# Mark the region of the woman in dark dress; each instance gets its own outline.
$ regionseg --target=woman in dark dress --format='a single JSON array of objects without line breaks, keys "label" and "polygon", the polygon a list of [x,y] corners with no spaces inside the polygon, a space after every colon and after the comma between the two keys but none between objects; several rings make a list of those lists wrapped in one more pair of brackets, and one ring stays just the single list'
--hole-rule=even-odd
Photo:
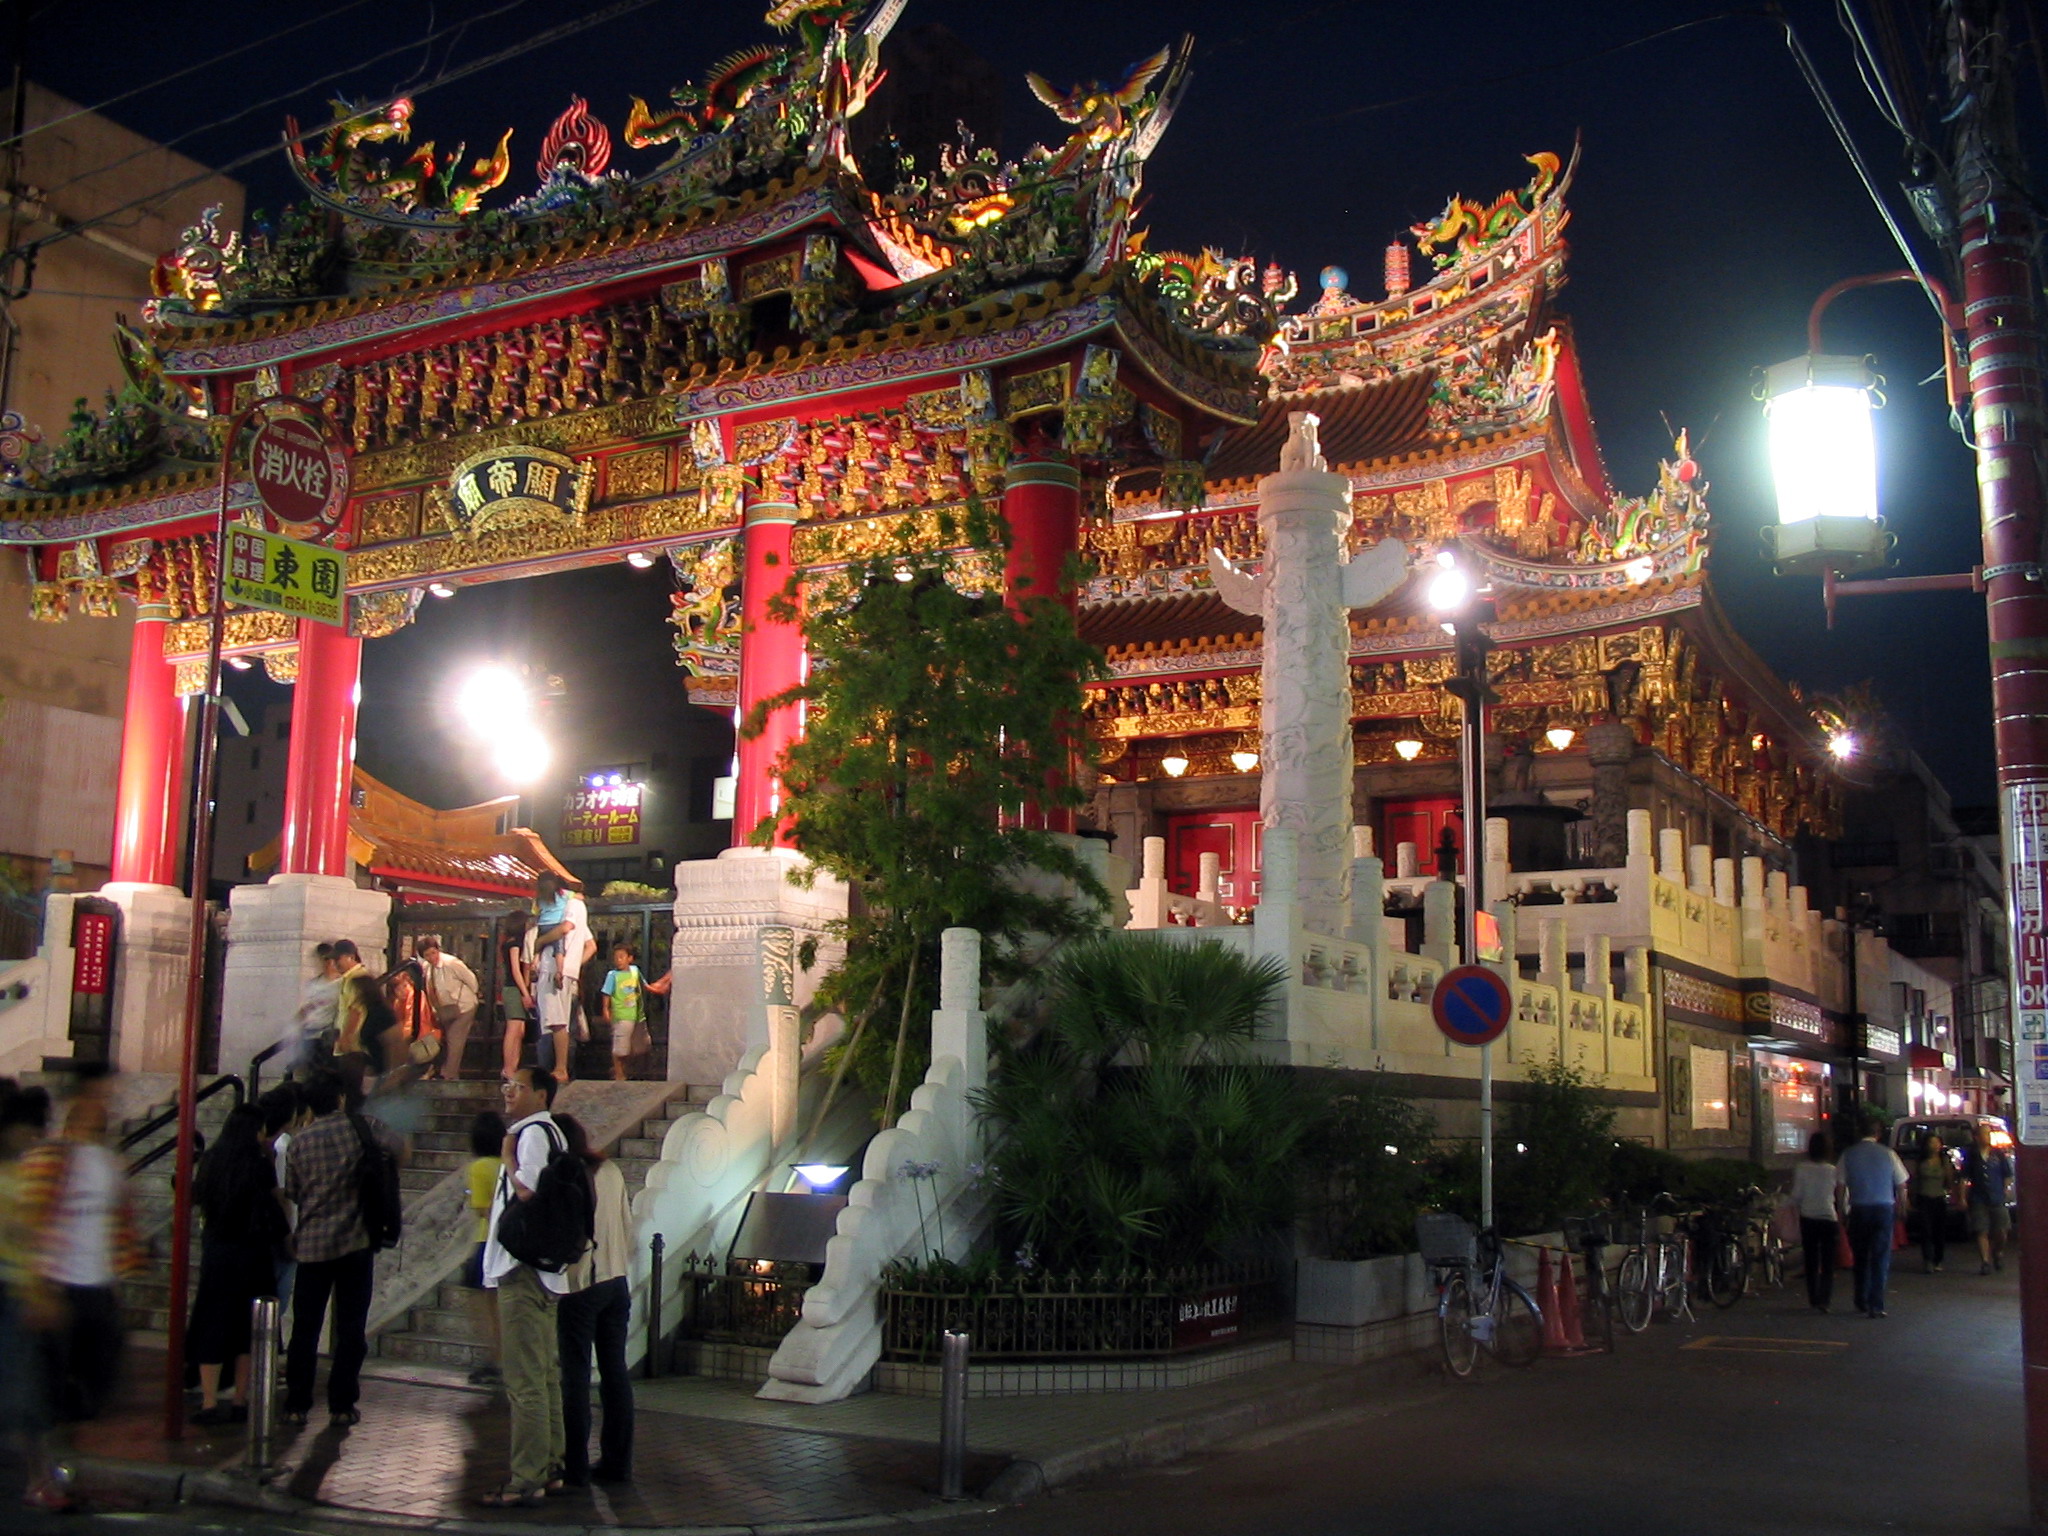
[{"label": "woman in dark dress", "polygon": [[[189,1331],[191,1356],[198,1368],[202,1405],[193,1422],[203,1425],[241,1423],[247,1416],[252,1301],[275,1293],[276,1262],[288,1232],[273,1161],[262,1136],[263,1116],[253,1105],[234,1109],[199,1165],[194,1182],[194,1199],[204,1221],[198,1288]],[[224,1368],[233,1366],[233,1402],[221,1402],[219,1388]]]}]

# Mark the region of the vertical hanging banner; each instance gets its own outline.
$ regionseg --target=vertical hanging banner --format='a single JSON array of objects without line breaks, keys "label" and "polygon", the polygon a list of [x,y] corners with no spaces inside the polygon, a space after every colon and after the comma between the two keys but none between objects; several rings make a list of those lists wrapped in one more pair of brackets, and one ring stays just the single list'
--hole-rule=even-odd
[{"label": "vertical hanging banner", "polygon": [[2006,785],[2003,790],[2003,813],[2012,946],[2016,964],[2012,983],[2015,1035],[2014,1133],[2025,1146],[2048,1146],[2048,782],[2033,781]]},{"label": "vertical hanging banner", "polygon": [[73,992],[101,996],[110,990],[110,966],[115,918],[109,913],[82,912],[75,914],[72,941],[74,953]]}]

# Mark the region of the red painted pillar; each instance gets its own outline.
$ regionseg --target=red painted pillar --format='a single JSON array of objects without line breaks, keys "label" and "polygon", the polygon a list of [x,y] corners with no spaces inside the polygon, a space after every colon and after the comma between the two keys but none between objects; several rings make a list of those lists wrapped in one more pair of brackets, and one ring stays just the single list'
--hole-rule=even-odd
[{"label": "red painted pillar", "polygon": [[[1006,470],[1003,513],[1010,540],[1004,570],[1006,599],[1013,607],[1037,597],[1053,597],[1073,609],[1077,595],[1063,579],[1067,560],[1077,552],[1080,502],[1080,475],[1069,461],[1051,458],[1027,458],[1013,461]],[[1069,834],[1075,829],[1073,812],[1064,808],[1048,811],[1034,805],[1025,806],[1024,825]]]},{"label": "red painted pillar", "polygon": [[[751,498],[744,515],[744,563],[742,581],[742,626],[738,699],[743,722],[758,703],[799,684],[803,678],[803,639],[800,625],[775,619],[769,611],[770,600],[787,589],[792,572],[791,549],[798,508],[788,502]],[[800,711],[793,705],[774,711],[761,734],[739,739],[733,836],[734,846],[747,846],[758,823],[780,810],[780,784],[775,768],[783,752],[801,736]],[[778,829],[775,846],[791,846],[786,829]]]},{"label": "red painted pillar", "polygon": [[302,619],[298,624],[299,670],[294,689],[279,873],[351,876],[348,833],[362,641],[338,627]]},{"label": "red painted pillar", "polygon": [[169,611],[160,605],[140,606],[131,642],[130,668],[124,714],[111,873],[112,881],[172,885],[178,878],[180,813],[184,795],[185,712],[176,689],[176,666],[164,658],[164,643]]}]

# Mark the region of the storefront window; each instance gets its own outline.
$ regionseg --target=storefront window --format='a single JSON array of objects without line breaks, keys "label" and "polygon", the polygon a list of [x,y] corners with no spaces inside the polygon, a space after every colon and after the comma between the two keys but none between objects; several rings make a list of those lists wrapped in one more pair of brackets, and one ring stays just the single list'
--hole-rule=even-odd
[{"label": "storefront window", "polygon": [[1802,1154],[1813,1132],[1825,1128],[1824,1111],[1828,1101],[1829,1066],[1823,1064],[1782,1057],[1765,1061],[1760,1071],[1771,1109],[1771,1149],[1777,1154]]}]

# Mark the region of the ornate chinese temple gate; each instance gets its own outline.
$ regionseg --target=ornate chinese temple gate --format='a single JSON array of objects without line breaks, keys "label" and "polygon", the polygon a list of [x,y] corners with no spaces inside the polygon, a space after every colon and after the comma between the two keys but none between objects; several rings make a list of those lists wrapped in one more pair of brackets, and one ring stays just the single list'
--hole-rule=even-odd
[{"label": "ornate chinese temple gate", "polygon": [[[159,298],[121,342],[134,382],[102,417],[84,411],[62,443],[15,442],[4,538],[37,549],[39,618],[109,614],[126,597],[139,613],[121,784],[117,893],[139,915],[170,888],[184,696],[198,690],[210,561],[208,463],[223,416],[275,392],[313,399],[352,456],[347,632],[251,610],[226,615],[226,650],[295,685],[279,874],[234,894],[227,1017],[253,1042],[274,1037],[314,940],[345,934],[378,949],[384,898],[353,883],[346,816],[362,643],[409,624],[425,591],[661,554],[674,566],[676,646],[697,703],[742,708],[801,681],[801,633],[767,611],[792,576],[936,534],[939,512],[976,496],[1001,502],[1013,543],[1002,573],[962,568],[962,580],[1043,593],[1077,548],[1083,502],[1131,472],[1199,499],[1198,454],[1218,431],[1258,415],[1257,342],[1191,330],[1157,268],[1128,260],[1129,220],[1144,165],[1186,80],[1186,49],[1160,51],[1117,81],[1034,87],[1071,129],[1063,146],[1008,163],[964,145],[922,168],[899,156],[871,180],[846,151],[846,126],[878,80],[877,51],[900,6],[794,2],[770,17],[790,30],[651,110],[636,100],[624,120],[628,169],[599,113],[577,98],[545,139],[534,193],[487,210],[482,201],[512,175],[507,142],[471,166],[412,151],[411,103],[346,110],[292,153],[310,200],[247,241],[206,221],[159,267]],[[717,863],[771,861],[766,885],[735,867],[678,876],[721,928],[790,919],[776,852],[738,849]],[[736,842],[780,804],[772,767],[797,725],[785,716],[740,749]]]}]

